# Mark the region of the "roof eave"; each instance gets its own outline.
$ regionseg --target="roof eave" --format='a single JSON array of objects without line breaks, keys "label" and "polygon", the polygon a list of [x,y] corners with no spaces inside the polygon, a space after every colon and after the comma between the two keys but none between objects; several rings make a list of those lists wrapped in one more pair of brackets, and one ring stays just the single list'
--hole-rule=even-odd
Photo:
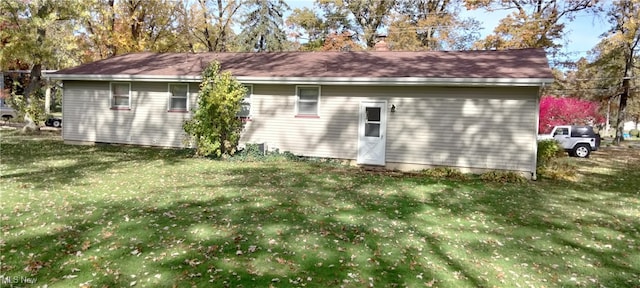
[{"label": "roof eave", "polygon": [[[307,85],[349,85],[372,86],[526,86],[544,86],[553,82],[553,78],[445,78],[423,77],[267,77],[245,76],[238,76],[236,77],[241,83],[262,84],[284,84]],[[47,74],[44,76],[54,80],[104,81],[128,81],[151,82],[201,82],[201,75],[119,75],[77,74]]]},{"label": "roof eave", "polygon": [[256,84],[286,84],[309,85],[350,85],[373,86],[531,86],[535,87],[550,84],[555,80],[552,78],[444,78],[422,77],[260,77],[238,76],[237,78],[240,82]]},{"label": "roof eave", "polygon": [[120,81],[143,82],[201,82],[201,75],[140,75],[120,74],[113,75],[105,74],[45,74],[44,77],[55,80],[66,80],[89,81]]}]

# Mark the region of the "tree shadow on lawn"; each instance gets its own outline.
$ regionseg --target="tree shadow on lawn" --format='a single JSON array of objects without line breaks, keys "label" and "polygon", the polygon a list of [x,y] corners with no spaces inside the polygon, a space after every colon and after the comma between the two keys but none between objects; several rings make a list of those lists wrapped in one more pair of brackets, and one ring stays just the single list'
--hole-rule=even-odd
[{"label": "tree shadow on lawn", "polygon": [[[640,270],[640,254],[636,248],[640,238],[640,220],[632,215],[638,209],[632,205],[618,208],[627,210],[626,214],[616,212],[613,203],[621,203],[616,200],[604,203],[592,197],[599,191],[574,192],[561,189],[551,191],[529,184],[517,189],[500,189],[496,186],[491,193],[479,192],[469,200],[462,200],[458,197],[451,195],[433,196],[440,206],[449,207],[455,215],[460,215],[467,220],[474,215],[481,214],[491,228],[470,227],[478,221],[471,221],[467,228],[462,228],[461,234],[476,240],[468,241],[467,249],[473,251],[478,257],[507,262],[514,274],[527,275],[561,286],[579,286],[602,285],[609,287],[627,287],[638,285]],[[579,202],[574,200],[576,194],[583,200]],[[499,273],[497,277],[507,277]]]},{"label": "tree shadow on lawn", "polygon": [[[206,177],[217,171],[200,171],[194,176],[202,181],[168,188],[160,183],[136,194],[150,196],[109,202],[75,203],[57,213],[55,217],[38,221],[27,211],[14,211],[11,217],[3,212],[2,275],[32,277],[49,286],[76,286],[87,282],[93,287],[143,285],[158,287],[223,286],[333,286],[360,287],[372,284],[379,287],[432,285],[437,287],[538,285],[563,286],[603,285],[609,287],[638,285],[639,264],[640,220],[632,215],[639,208],[625,205],[626,190],[619,199],[609,197],[619,195],[610,185],[602,191],[588,185],[573,190],[568,183],[489,184],[476,181],[453,182],[414,176],[364,172],[356,169],[309,163],[287,162],[231,165],[223,170],[220,179]],[[159,203],[159,195],[168,195],[176,200]],[[126,160],[121,151],[115,148],[116,159]],[[15,179],[37,185],[25,175]],[[91,160],[90,146],[87,151],[76,151]],[[631,171],[619,170],[612,177],[627,175]],[[103,163],[105,171],[117,162]]]},{"label": "tree shadow on lawn", "polygon": [[[93,208],[75,204],[52,228],[22,234],[9,223],[2,223],[6,237],[2,246],[3,275],[34,277],[49,285],[76,286],[89,281],[92,286],[128,286],[137,281],[138,285],[163,286],[285,286],[381,286],[483,286],[524,284],[529,281],[560,286],[580,286],[600,284],[607,286],[629,286],[640,271],[632,258],[639,254],[627,247],[638,243],[638,219],[608,215],[601,203],[589,202],[574,203],[569,197],[554,198],[551,192],[532,184],[502,186],[477,182],[443,182],[421,177],[396,177],[312,164],[294,164],[294,168],[256,163],[255,167],[229,168],[223,180],[181,186],[178,191],[195,191],[198,197],[160,205],[137,200],[95,204]],[[143,193],[174,193],[170,188],[159,186]],[[607,220],[619,220],[618,225]]]},{"label": "tree shadow on lawn", "polygon": [[[404,193],[394,177],[377,177],[366,173],[360,174],[308,173],[317,168],[310,164],[306,170],[294,172],[276,167],[258,167],[251,169],[231,169],[228,182],[195,185],[204,200],[175,201],[160,208],[153,203],[131,202],[98,203],[88,213],[85,206],[76,205],[52,228],[36,232],[29,229],[23,236],[11,226],[22,219],[16,219],[4,224],[4,231],[11,232],[1,247],[6,258],[1,272],[5,275],[35,277],[42,283],[77,286],[88,281],[94,286],[128,286],[133,281],[153,286],[257,286],[273,284],[288,286],[310,285],[362,287],[371,283],[377,286],[422,285],[442,276],[426,267],[425,259],[464,272],[463,266],[439,249],[439,237],[420,232],[418,225],[437,226],[429,221],[412,221],[424,209],[419,199]],[[438,182],[417,178],[407,180],[410,185],[430,185]],[[474,286],[480,283],[470,274],[465,277]],[[195,188],[184,186],[180,190]]]},{"label": "tree shadow on lawn", "polygon": [[187,157],[192,155],[192,151],[185,149],[169,149],[101,144],[93,146],[63,144],[60,140],[36,140],[8,141],[2,140],[2,164],[7,168],[2,170],[2,178],[7,181],[16,181],[34,188],[44,188],[58,184],[71,184],[78,185],[78,180],[89,174],[98,174],[128,162],[150,162],[160,160],[166,165],[173,165],[179,163]]},{"label": "tree shadow on lawn", "polygon": [[581,177],[574,185],[583,185],[586,189],[593,188],[610,191],[619,194],[623,197],[633,197],[637,198],[640,194],[640,149],[636,148],[612,147],[607,147],[593,153],[592,157],[585,159],[576,159],[579,173]]},{"label": "tree shadow on lawn", "polygon": [[[346,272],[363,273],[349,265],[354,262],[352,248],[360,243],[359,236],[369,232],[366,226],[343,223],[331,217],[324,217],[311,226],[300,226],[310,221],[293,206],[268,206],[254,209],[248,202],[242,210],[237,208],[240,203],[228,206],[234,199],[219,197],[215,201],[197,202],[183,202],[159,209],[144,207],[143,212],[132,210],[127,204],[117,204],[97,209],[95,217],[68,219],[57,232],[8,240],[3,248],[6,257],[2,271],[5,275],[24,275],[23,269],[32,270],[24,277],[35,277],[41,283],[75,285],[91,280],[91,285],[128,286],[131,281],[151,281],[151,286],[181,286],[202,285],[210,280],[217,286],[242,284],[248,286],[265,286],[274,280],[320,283],[331,285],[341,284],[341,277],[353,281],[363,281],[360,276],[349,277]],[[380,273],[372,273],[379,283],[398,280],[398,276],[405,276],[404,265],[399,265],[395,271],[385,271],[386,277],[379,278]],[[101,221],[101,219],[123,219],[125,212],[120,212],[125,210],[130,222]],[[378,255],[377,266],[388,267],[384,256]],[[366,255],[359,254],[356,265],[360,265]],[[70,275],[78,275],[78,278],[63,280]],[[370,244],[379,243],[374,239],[368,239]],[[373,253],[367,257],[377,257]],[[134,280],[129,275],[137,275]]]},{"label": "tree shadow on lawn", "polygon": [[[466,235],[483,234],[467,246],[478,255],[499,261],[510,258],[514,273],[538,276],[560,286],[584,286],[631,287],[640,285],[640,253],[637,247],[640,242],[639,195],[640,191],[631,184],[631,179],[640,179],[640,162],[625,162],[621,165],[595,157],[595,159],[577,159],[580,177],[577,181],[553,181],[546,179],[522,185],[499,186],[490,183],[475,191],[471,197],[465,197],[458,192],[432,195],[438,206],[450,208],[454,215],[472,216],[480,213],[486,217],[484,221],[491,222],[500,229],[469,228],[465,230]],[[504,275],[498,273],[499,278],[504,279]]]}]

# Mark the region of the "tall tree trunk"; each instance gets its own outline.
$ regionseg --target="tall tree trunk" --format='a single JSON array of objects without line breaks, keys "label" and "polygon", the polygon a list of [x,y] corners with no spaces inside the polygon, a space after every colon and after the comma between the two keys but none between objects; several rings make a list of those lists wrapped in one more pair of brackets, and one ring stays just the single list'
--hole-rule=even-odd
[{"label": "tall tree trunk", "polygon": [[41,87],[41,80],[42,64],[39,63],[34,65],[32,69],[30,74],[29,83],[24,91],[24,97],[26,106],[26,110],[24,114],[24,118],[25,124],[22,130],[23,133],[39,130],[39,127],[36,125],[35,120],[33,115],[29,115],[33,112],[32,106],[34,102],[34,98]]},{"label": "tall tree trunk", "polygon": [[619,109],[618,111],[616,129],[616,136],[614,140],[614,144],[618,145],[624,140],[623,133],[624,124],[626,113],[627,102],[629,93],[630,85],[630,78],[627,74],[629,69],[624,69],[627,70],[624,78],[622,83],[623,91],[620,95]]},{"label": "tall tree trunk", "polygon": [[630,80],[632,77],[634,65],[634,52],[637,46],[640,41],[640,35],[636,34],[634,41],[629,45],[627,58],[625,62],[624,78],[622,82],[623,90],[620,96],[620,101],[617,119],[616,132],[616,136],[614,140],[614,144],[619,145],[624,139],[623,134],[624,122],[626,119],[626,115],[627,101],[629,96],[630,88]]},{"label": "tall tree trunk", "polygon": [[219,27],[220,31],[216,40],[216,50],[220,52],[226,52],[226,43],[225,45],[226,39],[226,25],[222,25],[224,14],[223,5],[222,0],[218,0],[217,2],[218,6],[218,15]]},{"label": "tall tree trunk", "polygon": [[210,23],[209,23],[208,19],[209,19],[206,0],[200,0],[199,2],[201,7],[203,16],[204,24],[204,28],[203,33],[205,40],[208,52],[214,52],[214,49],[213,44],[211,41],[211,36],[209,30]]},{"label": "tall tree trunk", "polygon": [[109,19],[108,22],[110,31],[108,31],[108,37],[109,37],[107,45],[108,53],[109,53],[108,57],[112,57],[117,55],[118,53],[117,49],[117,45],[115,45],[116,40],[114,36],[116,34],[115,29],[115,24],[116,14],[114,4],[115,6],[114,0],[109,0],[108,3],[110,11]]}]

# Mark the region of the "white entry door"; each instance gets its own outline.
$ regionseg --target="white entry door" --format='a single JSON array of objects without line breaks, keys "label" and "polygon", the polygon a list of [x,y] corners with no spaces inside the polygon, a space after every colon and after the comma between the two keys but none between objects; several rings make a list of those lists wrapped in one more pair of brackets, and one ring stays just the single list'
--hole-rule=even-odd
[{"label": "white entry door", "polygon": [[360,103],[359,115],[359,129],[358,146],[357,163],[371,165],[385,165],[386,119],[386,101],[364,101]]}]

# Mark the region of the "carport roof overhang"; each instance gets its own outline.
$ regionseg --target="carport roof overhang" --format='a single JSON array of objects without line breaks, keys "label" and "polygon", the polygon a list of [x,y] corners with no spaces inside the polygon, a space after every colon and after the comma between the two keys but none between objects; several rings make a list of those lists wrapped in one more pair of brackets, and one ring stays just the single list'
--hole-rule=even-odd
[{"label": "carport roof overhang", "polygon": [[[306,85],[346,85],[369,86],[484,86],[493,87],[497,86],[514,87],[535,87],[544,86],[553,82],[553,78],[444,78],[422,77],[267,77],[245,76],[236,76],[237,80],[243,83],[252,84],[283,84]],[[54,80],[99,81],[120,81],[143,82],[190,82],[199,83],[202,79],[200,75],[182,75],[178,76],[174,75],[109,75],[87,74],[46,74],[45,77]]]}]

